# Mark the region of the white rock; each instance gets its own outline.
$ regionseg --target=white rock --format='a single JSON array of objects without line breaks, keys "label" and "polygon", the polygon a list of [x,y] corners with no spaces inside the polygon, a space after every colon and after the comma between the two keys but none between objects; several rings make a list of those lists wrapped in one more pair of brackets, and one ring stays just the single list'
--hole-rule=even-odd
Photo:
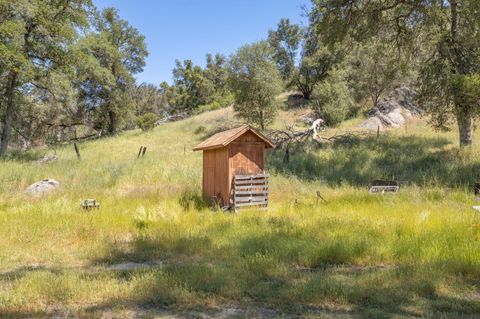
[{"label": "white rock", "polygon": [[405,87],[400,87],[391,92],[388,97],[384,98],[378,102],[377,106],[368,111],[367,114],[369,118],[360,124],[360,127],[371,129],[376,129],[379,125],[382,127],[398,127],[404,125],[409,120],[413,118],[413,116],[422,114],[423,112],[414,102],[414,96],[415,92],[409,88]]},{"label": "white rock", "polygon": [[392,126],[396,127],[401,126],[405,124],[406,120],[402,113],[402,111],[400,108],[396,108],[387,114],[387,116],[390,120],[392,122]]},{"label": "white rock", "polygon": [[42,195],[46,193],[50,192],[54,190],[60,186],[59,182],[53,179],[44,179],[46,180],[39,181],[31,185],[26,189],[26,193],[28,194],[35,195]]},{"label": "white rock", "polygon": [[368,129],[377,130],[380,125],[380,129],[383,129],[384,126],[381,120],[377,117],[371,117],[360,124],[360,127]]}]

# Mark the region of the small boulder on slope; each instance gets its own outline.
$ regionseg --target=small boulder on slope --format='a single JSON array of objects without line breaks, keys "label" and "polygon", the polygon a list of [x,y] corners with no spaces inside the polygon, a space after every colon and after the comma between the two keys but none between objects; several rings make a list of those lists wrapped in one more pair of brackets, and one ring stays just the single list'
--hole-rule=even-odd
[{"label": "small boulder on slope", "polygon": [[45,180],[39,181],[31,185],[26,189],[26,193],[29,194],[38,196],[41,195],[48,193],[56,189],[60,186],[59,182],[53,179],[43,179]]}]

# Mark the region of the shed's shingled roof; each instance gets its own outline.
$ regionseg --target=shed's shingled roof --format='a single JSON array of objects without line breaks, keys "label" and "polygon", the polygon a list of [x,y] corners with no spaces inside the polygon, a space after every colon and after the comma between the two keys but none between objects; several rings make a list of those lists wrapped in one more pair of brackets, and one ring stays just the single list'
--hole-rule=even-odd
[{"label": "shed's shingled roof", "polygon": [[212,136],[199,144],[193,148],[194,151],[205,150],[219,148],[226,146],[239,137],[245,133],[250,131],[264,141],[266,145],[266,148],[273,148],[274,144],[267,138],[262,134],[256,131],[255,129],[248,125],[244,125],[239,127],[218,133]]}]

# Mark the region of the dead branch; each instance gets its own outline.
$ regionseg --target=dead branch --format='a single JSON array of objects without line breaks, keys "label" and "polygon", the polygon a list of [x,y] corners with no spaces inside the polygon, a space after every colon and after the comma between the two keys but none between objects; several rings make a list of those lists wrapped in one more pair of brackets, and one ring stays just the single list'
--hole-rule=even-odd
[{"label": "dead branch", "polygon": [[161,125],[166,123],[171,122],[182,120],[190,116],[190,114],[186,112],[182,113],[172,115],[168,115],[161,119],[156,122],[155,125]]},{"label": "dead branch", "polygon": [[292,127],[289,127],[285,130],[275,130],[271,132],[270,137],[275,143],[277,148],[281,148],[285,144],[289,144],[294,143],[303,142],[310,136],[313,131],[309,129],[302,131],[294,131]]},{"label": "dead branch", "polygon": [[98,133],[95,133],[91,134],[79,137],[72,138],[67,141],[75,141],[86,140],[92,138],[96,138],[100,137],[100,134]]},{"label": "dead branch", "polygon": [[287,127],[287,130],[275,130],[270,133],[269,136],[276,144],[276,148],[280,148],[286,144],[301,143],[306,141],[311,136],[312,140],[322,144],[339,142],[351,139],[369,136],[369,132],[360,131],[356,131],[340,133],[336,133],[331,136],[323,136],[319,135],[315,138],[313,138],[314,129],[308,129],[300,131],[296,131],[291,127]]}]

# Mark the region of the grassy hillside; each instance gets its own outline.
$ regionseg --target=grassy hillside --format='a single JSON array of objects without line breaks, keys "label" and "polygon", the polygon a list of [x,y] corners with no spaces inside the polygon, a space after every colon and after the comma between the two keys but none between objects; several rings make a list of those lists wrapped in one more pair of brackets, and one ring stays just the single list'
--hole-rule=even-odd
[{"label": "grassy hillside", "polygon": [[[435,133],[420,119],[404,128],[390,131],[323,146],[313,143],[291,148],[289,164],[283,161],[284,151],[270,151],[267,159],[271,182],[271,208],[267,211],[245,210],[238,214],[211,211],[201,199],[201,153],[191,151],[193,146],[214,130],[237,123],[230,109],[222,109],[159,127],[152,132],[130,131],[115,137],[80,143],[82,160],[78,161],[71,145],[32,152],[23,157],[0,163],[0,318],[52,317],[113,318],[186,316],[239,317],[380,317],[475,318],[480,312],[480,215],[470,208],[475,202],[469,186],[479,177],[479,133],[475,137],[477,144],[469,151],[458,151],[456,133]],[[369,196],[366,186],[371,179],[393,177],[401,181],[403,187],[397,195]],[[33,198],[23,193],[28,184],[49,177],[61,182],[60,190],[44,198]],[[34,156],[55,153],[61,158],[55,163],[40,166],[30,161]],[[97,198],[102,209],[86,212],[78,205],[83,198]],[[294,123],[295,112],[282,112],[274,126],[278,129]],[[149,267],[127,271],[115,270],[115,265],[127,262],[145,263]],[[328,136],[355,129],[358,120],[352,120],[341,127],[324,132]],[[144,158],[136,159],[138,148],[143,145],[149,148]],[[316,203],[315,193],[321,191],[326,203]]]}]

